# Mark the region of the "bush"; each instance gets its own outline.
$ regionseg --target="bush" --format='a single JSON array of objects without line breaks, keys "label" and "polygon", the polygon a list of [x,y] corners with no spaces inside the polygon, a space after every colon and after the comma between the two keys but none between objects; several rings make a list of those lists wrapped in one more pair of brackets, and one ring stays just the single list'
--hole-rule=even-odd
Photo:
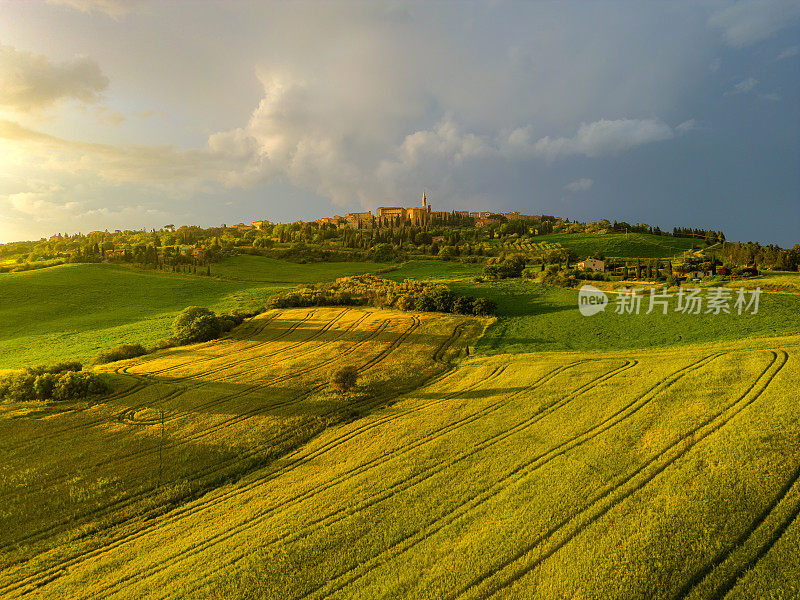
[{"label": "bush", "polygon": [[35,401],[57,400],[61,401],[82,398],[92,394],[101,394],[107,391],[108,387],[104,380],[97,374],[82,371],[82,366],[80,362],[58,363],[49,367],[43,365],[24,368],[21,372],[10,374],[0,377],[0,399],[14,401]]},{"label": "bush", "polygon": [[174,334],[172,341],[176,344],[185,344],[208,341],[217,338],[224,332],[230,331],[234,327],[242,322],[244,316],[238,312],[223,316],[218,316],[207,308],[192,306],[181,311],[173,323],[172,327]]},{"label": "bush", "polygon": [[460,297],[444,285],[407,279],[400,283],[376,277],[372,275],[361,275],[337,279],[334,283],[299,286],[294,290],[273,295],[267,302],[268,308],[286,308],[297,307],[366,305],[380,307],[393,307],[400,310],[416,310],[428,312],[437,312],[471,314],[472,298],[458,303],[461,308],[456,309],[456,303]]},{"label": "bush", "polygon": [[473,314],[477,316],[489,316],[494,314],[497,307],[496,302],[490,299],[484,298],[477,298],[473,304]]},{"label": "bush", "polygon": [[505,259],[501,262],[494,264],[490,264],[484,267],[484,276],[490,278],[499,279],[520,277],[526,265],[525,259],[521,256],[516,255]]},{"label": "bush", "polygon": [[469,297],[460,296],[455,299],[453,303],[453,313],[463,314],[467,315],[474,314],[474,300]]},{"label": "bush", "polygon": [[104,364],[130,358],[132,358],[147,354],[147,350],[140,344],[122,344],[100,353],[94,360],[94,364]]},{"label": "bush", "polygon": [[356,385],[359,373],[357,368],[354,366],[345,366],[334,371],[331,376],[331,386],[340,394],[345,394],[351,390]]},{"label": "bush", "polygon": [[175,338],[178,343],[185,344],[199,342],[205,342],[216,338],[220,336],[223,330],[221,319],[217,317],[213,314],[204,314],[196,318],[185,326],[175,330]]}]

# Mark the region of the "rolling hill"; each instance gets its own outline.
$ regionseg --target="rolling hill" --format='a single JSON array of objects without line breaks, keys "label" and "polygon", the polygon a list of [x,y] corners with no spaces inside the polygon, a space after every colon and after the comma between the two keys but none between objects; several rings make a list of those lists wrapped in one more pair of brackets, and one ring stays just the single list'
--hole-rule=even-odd
[{"label": "rolling hill", "polygon": [[[466,358],[464,354],[483,328],[481,320],[383,311],[328,308],[269,312],[247,322],[228,339],[163,352],[108,366],[116,381],[115,394],[98,404],[42,407],[3,405],[2,561],[0,592],[4,597],[417,598],[618,597],[679,598],[788,596],[799,578],[800,502],[800,412],[794,399],[800,336],[687,346],[679,349],[540,353]],[[362,372],[362,391],[345,399],[330,394],[325,373],[337,364],[356,364]]]}]

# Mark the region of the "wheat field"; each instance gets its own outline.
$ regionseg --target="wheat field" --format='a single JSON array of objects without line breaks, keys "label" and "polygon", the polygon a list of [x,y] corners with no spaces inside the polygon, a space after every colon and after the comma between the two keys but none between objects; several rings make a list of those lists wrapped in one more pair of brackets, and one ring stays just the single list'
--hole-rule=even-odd
[{"label": "wheat field", "polygon": [[[248,321],[223,340],[166,351],[106,366],[115,383],[114,393],[100,403],[39,408],[2,405],[2,561],[0,595],[11,598],[666,598],[791,598],[800,594],[800,426],[796,397],[800,335],[652,350],[534,353],[477,357],[469,350],[488,322],[480,319],[355,308],[317,308],[268,312]],[[344,397],[336,396],[327,384],[330,370],[352,364],[360,371],[359,389]]]}]

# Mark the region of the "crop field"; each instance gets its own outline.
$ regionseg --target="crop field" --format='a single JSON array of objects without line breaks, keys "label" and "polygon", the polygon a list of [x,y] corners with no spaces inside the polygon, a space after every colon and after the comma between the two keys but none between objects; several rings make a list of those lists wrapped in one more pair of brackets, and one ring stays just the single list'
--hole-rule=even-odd
[{"label": "crop field", "polygon": [[240,281],[253,281],[265,283],[294,284],[330,281],[342,277],[373,272],[386,265],[364,262],[326,262],[298,264],[259,256],[242,255],[230,257],[212,267],[212,274],[219,277]]},{"label": "crop field", "polygon": [[[2,404],[2,567],[0,595],[11,598],[253,598],[555,598],[738,598],[795,596],[800,578],[800,410],[795,399],[800,335],[657,350],[541,353],[479,357],[464,354],[486,324],[482,319],[331,307],[268,312],[246,322],[228,338],[108,365],[115,382],[114,394],[91,406],[79,403],[57,408]],[[363,375],[360,390],[343,399],[327,388],[327,371],[339,364],[355,364]]]},{"label": "crop field", "polygon": [[558,233],[537,236],[533,239],[538,243],[545,243],[558,244],[574,250],[581,258],[601,251],[607,257],[645,258],[668,258],[681,255],[686,251],[692,249],[694,244],[704,248],[705,242],[701,239],[675,237],[636,233],[610,233],[606,234],[584,233]]}]

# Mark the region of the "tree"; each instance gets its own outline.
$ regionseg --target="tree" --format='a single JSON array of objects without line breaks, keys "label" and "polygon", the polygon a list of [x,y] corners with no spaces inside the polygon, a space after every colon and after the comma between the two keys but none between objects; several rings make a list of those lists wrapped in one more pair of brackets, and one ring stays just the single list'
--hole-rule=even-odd
[{"label": "tree", "polygon": [[202,342],[217,338],[222,332],[222,324],[217,316],[211,311],[203,307],[192,306],[185,309],[180,313],[173,323],[173,327],[174,337],[177,342],[183,344],[195,342]]},{"label": "tree", "polygon": [[473,314],[477,316],[488,316],[494,314],[497,307],[496,303],[492,300],[485,298],[476,298],[473,304]]},{"label": "tree", "polygon": [[330,383],[337,393],[342,395],[347,393],[356,386],[359,373],[357,367],[350,365],[339,368],[331,374]]}]

